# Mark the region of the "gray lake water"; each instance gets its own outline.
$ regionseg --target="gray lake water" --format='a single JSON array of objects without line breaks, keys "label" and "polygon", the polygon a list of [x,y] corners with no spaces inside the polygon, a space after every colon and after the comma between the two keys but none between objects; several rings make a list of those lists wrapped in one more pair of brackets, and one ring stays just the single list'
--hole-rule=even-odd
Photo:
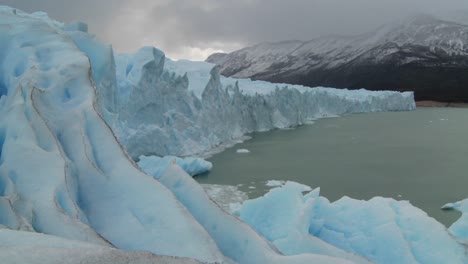
[{"label": "gray lake water", "polygon": [[[369,199],[375,196],[391,197],[400,200],[407,200],[441,222],[448,226],[459,217],[458,213],[441,211],[440,207],[449,202],[454,202],[468,197],[468,109],[444,108],[422,108],[411,112],[401,112],[358,114],[318,120],[312,125],[306,125],[290,130],[279,130],[252,134],[252,139],[214,156],[210,160],[215,166],[210,173],[196,177],[197,181],[208,184],[239,185],[239,189],[246,192],[251,199],[262,195],[270,189],[264,184],[269,180],[291,180],[314,187],[321,187],[321,195],[333,201],[345,196],[357,199]],[[245,149],[252,151],[247,154],[237,154],[236,149]]]}]

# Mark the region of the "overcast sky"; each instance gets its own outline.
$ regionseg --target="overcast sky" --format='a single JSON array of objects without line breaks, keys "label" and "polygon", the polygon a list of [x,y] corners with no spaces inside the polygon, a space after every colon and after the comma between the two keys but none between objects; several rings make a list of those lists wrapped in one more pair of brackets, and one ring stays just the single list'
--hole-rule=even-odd
[{"label": "overcast sky", "polygon": [[28,12],[45,11],[53,18],[64,22],[83,21],[88,23],[90,31],[98,36],[104,42],[111,43],[116,50],[122,52],[133,52],[142,46],[149,45],[160,48],[172,59],[182,59],[204,60],[211,53],[220,51],[229,52],[245,46],[267,41],[276,41],[294,39],[308,40],[321,35],[332,34],[356,34],[368,31],[384,23],[407,16],[413,13],[437,13],[455,10],[468,10],[468,0],[133,0],[0,0],[0,3],[12,6]]}]

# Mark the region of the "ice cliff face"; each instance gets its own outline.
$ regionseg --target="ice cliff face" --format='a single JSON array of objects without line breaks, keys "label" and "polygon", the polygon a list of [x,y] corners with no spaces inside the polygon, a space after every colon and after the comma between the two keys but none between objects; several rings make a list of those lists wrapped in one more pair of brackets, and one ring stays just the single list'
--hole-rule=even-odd
[{"label": "ice cliff face", "polygon": [[[166,155],[185,156],[203,153],[250,132],[292,127],[303,124],[309,120],[326,116],[360,112],[413,110],[415,106],[412,93],[355,91],[297,86],[283,84],[275,85],[265,82],[253,82],[247,79],[239,80],[221,77],[214,65],[202,62],[179,61],[175,62],[165,58],[162,52],[154,48],[145,47],[133,55],[117,55],[116,60],[118,95],[118,115],[113,119],[108,119],[121,142],[125,145],[131,156],[135,158],[141,155]],[[113,103],[107,109],[115,108]],[[107,92],[105,84],[102,89]],[[110,102],[103,101],[103,105]]]}]

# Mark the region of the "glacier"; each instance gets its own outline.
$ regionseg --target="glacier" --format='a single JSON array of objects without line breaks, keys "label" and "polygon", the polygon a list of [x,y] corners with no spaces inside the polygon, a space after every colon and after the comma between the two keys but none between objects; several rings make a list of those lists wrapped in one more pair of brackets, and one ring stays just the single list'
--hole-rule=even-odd
[{"label": "glacier", "polygon": [[2,66],[1,82],[6,91],[0,100],[1,110],[0,124],[2,148],[0,160],[1,205],[2,225],[12,229],[26,230],[130,250],[145,250],[156,254],[189,257],[208,262],[221,262],[224,258],[216,243],[167,188],[141,171],[127,155],[97,109],[96,94],[88,57],[78,49],[71,38],[61,30],[59,25],[37,14],[28,15],[13,9],[1,8],[1,18],[0,39]]},{"label": "glacier", "polygon": [[[82,25],[68,27],[47,17],[44,13],[27,14],[19,10],[0,6],[0,150],[0,228],[17,232],[40,233],[60,239],[74,240],[93,245],[93,250],[40,250],[42,243],[50,241],[49,237],[28,240],[29,256],[21,247],[21,233],[13,233],[14,239],[4,233],[0,233],[0,240],[8,245],[2,247],[2,263],[16,263],[30,260],[36,256],[52,262],[65,259],[76,264],[84,254],[92,253],[97,258],[117,258],[119,253],[107,248],[116,248],[127,251],[147,251],[154,254],[189,258],[209,263],[229,263],[233,260],[240,263],[351,263],[345,259],[319,254],[306,254],[286,257],[249,226],[225,212],[209,199],[199,185],[179,167],[165,170],[174,173],[175,182],[162,182],[142,172],[120,144],[107,122],[117,120],[118,97],[107,96],[114,93],[116,86],[111,72],[113,58],[105,56],[113,53],[111,48],[96,41]],[[181,194],[177,191],[186,187],[189,193]],[[191,201],[182,199],[184,195],[193,196]],[[199,205],[206,210],[199,211]]]},{"label": "glacier", "polygon": [[[80,22],[66,25],[51,19],[44,13],[28,14],[10,7],[0,7],[0,256],[3,263],[35,262],[62,263],[65,257],[70,264],[96,260],[105,263],[250,263],[388,263],[395,255],[378,252],[371,246],[399,249],[402,258],[414,256],[414,262],[431,263],[432,259],[466,263],[465,246],[454,239],[440,224],[409,204],[378,198],[368,201],[356,201],[344,198],[342,202],[329,203],[317,190],[303,196],[310,188],[290,183],[259,200],[246,202],[240,212],[240,219],[225,212],[187,172],[197,173],[212,166],[200,160],[182,169],[192,162],[174,157],[207,153],[214,148],[236,141],[246,133],[298,126],[316,118],[361,112],[413,110],[415,106],[413,93],[354,91],[273,84],[220,77],[216,67],[210,63],[169,60],[162,51],[149,47],[142,48],[134,54],[116,54],[110,45],[103,44],[87,32],[87,25]],[[262,229],[267,223],[271,230]],[[140,168],[135,161],[140,157]]]},{"label": "glacier", "polygon": [[[311,120],[323,117],[365,112],[414,110],[415,106],[413,93],[409,92],[403,93],[387,91],[381,92],[374,92],[363,90],[353,91],[328,88],[312,88],[296,85],[280,85],[246,79],[239,80],[220,76],[217,67],[213,64],[203,62],[175,61],[165,58],[164,53],[152,47],[144,47],[132,55],[119,53],[115,58],[118,92],[116,108],[112,102],[103,102],[104,109],[119,109],[113,119],[106,119],[111,125],[120,141],[135,160],[140,155],[168,156],[166,155],[183,156],[202,155],[223,144],[228,144],[251,132],[267,131],[272,129],[293,127],[307,123]],[[107,91],[109,86],[104,86],[103,90]]]}]

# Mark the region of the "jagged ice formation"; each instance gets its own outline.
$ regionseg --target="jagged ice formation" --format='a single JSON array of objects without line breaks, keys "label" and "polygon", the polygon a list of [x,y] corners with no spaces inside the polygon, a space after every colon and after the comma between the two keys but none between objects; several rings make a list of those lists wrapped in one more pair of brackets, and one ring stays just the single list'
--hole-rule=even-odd
[{"label": "jagged ice formation", "polygon": [[[134,158],[142,154],[160,154],[187,155],[205,152],[220,144],[239,137],[248,132],[296,126],[314,118],[356,112],[415,109],[412,93],[349,91],[320,88],[314,89],[298,86],[280,87],[263,82],[222,78],[211,64],[169,60],[156,48],[144,48],[134,55],[115,55],[111,47],[100,43],[86,32],[87,26],[82,23],[67,25],[51,20],[43,13],[27,14],[12,8],[0,7],[0,254],[3,263],[25,261],[36,256],[55,264],[66,256],[71,256],[70,263],[78,263],[86,256],[113,263],[139,260],[158,261],[158,256],[121,251],[125,250],[148,251],[154,254],[186,257],[209,263],[370,263],[365,252],[344,248],[338,238],[320,240],[316,232],[300,233],[305,239],[315,241],[299,251],[283,246],[276,247],[245,223],[226,213],[212,201],[198,184],[175,163],[165,164],[165,171],[151,176],[144,174],[127,154],[121,142]],[[409,236],[392,244],[405,248],[413,236]],[[457,254],[461,245],[451,241]],[[331,208],[327,217],[340,214]],[[12,247],[13,251],[4,251],[5,246]],[[388,237],[383,235],[378,240],[385,241]],[[373,217],[365,211],[360,215]],[[418,209],[408,206],[409,212]],[[345,206],[351,213],[353,206]]]},{"label": "jagged ice formation", "polygon": [[[327,88],[310,88],[302,86],[280,85],[257,81],[253,82],[247,79],[239,80],[221,77],[213,64],[202,62],[179,61],[175,62],[166,58],[162,52],[154,48],[147,47],[140,50],[135,55],[116,55],[116,61],[119,108],[117,118],[108,119],[121,142],[125,145],[132,157],[136,158],[140,155],[164,155],[186,156],[204,153],[221,144],[229,142],[250,132],[292,127],[304,124],[309,120],[327,116],[363,112],[411,110],[415,108],[413,93],[383,92],[372,92],[364,90],[352,91]],[[107,107],[104,102],[105,109],[116,108],[113,106]]]}]

